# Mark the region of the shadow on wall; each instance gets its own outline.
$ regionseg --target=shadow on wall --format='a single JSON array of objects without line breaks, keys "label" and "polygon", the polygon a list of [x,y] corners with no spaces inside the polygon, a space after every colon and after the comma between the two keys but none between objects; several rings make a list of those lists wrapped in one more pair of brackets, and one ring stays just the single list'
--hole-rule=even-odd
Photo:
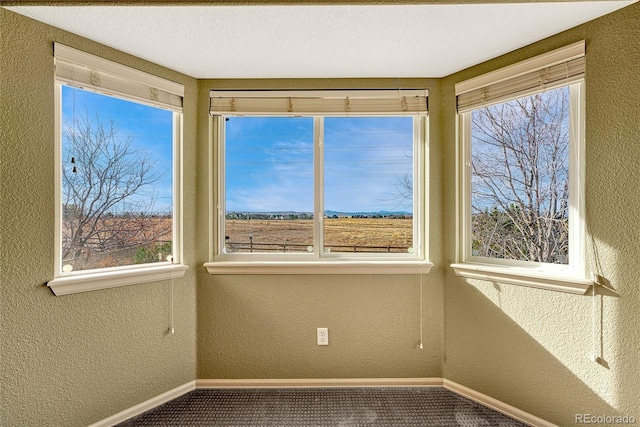
[{"label": "shadow on wall", "polygon": [[[580,371],[580,375],[587,376],[590,383],[603,376],[615,389],[615,380],[607,365],[607,356],[600,347],[601,364],[591,361],[592,336],[585,333],[591,330],[591,297],[574,295],[489,282],[468,282],[451,274],[445,297],[449,301],[445,315],[445,353],[444,377],[559,425],[575,425],[577,414],[619,415],[619,410],[606,401],[577,375],[572,370]],[[514,318],[533,329],[527,332]],[[575,310],[576,300],[584,310]],[[542,344],[534,335],[550,342]],[[542,303],[550,300],[549,307],[542,307]],[[563,307],[571,307],[564,313],[560,313]],[[551,351],[562,356],[562,361],[555,355]],[[592,378],[590,372],[599,371]],[[576,330],[575,324],[584,325]],[[638,418],[638,414],[628,414]],[[550,316],[552,310],[556,315]]]}]

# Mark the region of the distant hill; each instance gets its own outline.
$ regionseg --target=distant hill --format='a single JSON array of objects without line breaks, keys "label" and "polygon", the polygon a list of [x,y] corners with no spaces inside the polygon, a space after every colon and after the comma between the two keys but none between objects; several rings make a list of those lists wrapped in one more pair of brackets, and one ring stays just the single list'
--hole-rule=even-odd
[{"label": "distant hill", "polygon": [[[378,215],[383,217],[390,216],[411,216],[412,212],[402,211],[370,211],[350,212],[329,210],[325,210],[324,215],[330,217],[336,216],[341,217],[347,217],[360,216],[369,217]],[[248,214],[250,216],[279,216],[288,217],[292,216],[303,217],[311,217],[314,215],[310,212],[286,211],[264,211],[262,212],[234,211],[227,212],[227,216],[231,215],[244,216]]]},{"label": "distant hill", "polygon": [[345,212],[341,211],[325,210],[325,216],[335,216],[333,215],[341,216],[352,216],[356,215],[361,216],[370,216],[375,215],[388,216],[392,215],[397,216],[413,215],[411,212],[403,211],[378,211],[356,212]]}]

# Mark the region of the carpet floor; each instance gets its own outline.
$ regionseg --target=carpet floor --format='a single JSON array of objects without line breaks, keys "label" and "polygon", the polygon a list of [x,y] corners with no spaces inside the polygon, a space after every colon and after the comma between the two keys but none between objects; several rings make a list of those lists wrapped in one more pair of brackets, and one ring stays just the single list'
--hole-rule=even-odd
[{"label": "carpet floor", "polygon": [[307,427],[326,426],[382,426],[495,427],[525,427],[522,423],[441,387],[374,387],[370,388],[295,388],[273,389],[198,389],[117,425],[121,427],[142,426],[177,426],[181,427],[220,426],[249,427],[258,426],[303,426]]}]

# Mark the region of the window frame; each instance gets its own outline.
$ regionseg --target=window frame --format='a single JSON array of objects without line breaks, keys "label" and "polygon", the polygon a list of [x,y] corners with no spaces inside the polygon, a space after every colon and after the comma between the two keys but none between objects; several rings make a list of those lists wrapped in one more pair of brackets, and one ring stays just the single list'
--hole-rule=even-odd
[{"label": "window frame", "polygon": [[[165,82],[170,92],[182,97],[182,86],[128,67],[55,43],[55,49],[63,59],[72,58],[73,63],[82,64],[86,60],[87,67],[97,70],[108,78],[115,76],[123,81],[124,90],[115,91],[108,88],[85,87],[81,83],[73,84],[56,74],[54,87],[55,147],[54,181],[55,221],[54,278],[46,284],[56,296],[183,277],[188,267],[183,263],[182,224],[182,193],[183,171],[182,155],[183,145],[183,117],[181,108],[167,108],[163,102],[144,101],[139,95],[126,96],[128,85],[133,85],[137,90],[145,85],[152,88]],[[144,105],[165,109],[172,111],[172,164],[172,200],[173,204],[172,219],[172,260],[154,263],[131,265],[63,272],[62,257],[62,224],[63,220],[62,197],[62,85],[66,85]],[[157,93],[152,91],[152,96],[157,97]]]},{"label": "window frame", "polygon": [[[474,256],[472,253],[471,172],[472,112],[483,107],[476,107],[457,113],[456,117],[457,217],[456,262],[450,265],[457,275],[469,279],[486,280],[580,294],[584,294],[593,283],[586,273],[586,233],[584,199],[585,195],[585,87],[584,77],[564,84],[558,84],[549,89],[569,87],[569,119],[570,123],[569,148],[569,249],[567,265]],[[476,77],[484,84],[491,81],[491,74],[503,79],[511,73],[508,67],[483,76]],[[558,53],[559,50],[511,66],[511,70],[526,68],[531,64]],[[546,88],[542,87],[516,96],[491,103],[488,105],[498,105],[512,99],[517,99],[543,92]]]},{"label": "window frame", "polygon": [[[209,158],[211,191],[210,218],[211,229],[210,233],[209,262],[204,264],[210,274],[409,274],[428,273],[432,265],[427,259],[426,205],[427,195],[428,115],[405,114],[414,117],[413,131],[414,205],[413,237],[415,254],[393,253],[321,253],[323,245],[322,238],[323,216],[316,213],[324,212],[323,190],[324,158],[322,145],[324,126],[324,118],[345,116],[332,114],[301,114],[305,117],[313,117],[314,123],[314,216],[314,249],[312,253],[279,253],[275,254],[255,253],[225,253],[224,229],[225,215],[225,119],[225,115],[210,116],[210,154]],[[360,115],[353,113],[349,117],[372,117],[371,114]],[[264,114],[256,114],[252,116],[269,117]],[[374,115],[384,117],[383,113]]]}]

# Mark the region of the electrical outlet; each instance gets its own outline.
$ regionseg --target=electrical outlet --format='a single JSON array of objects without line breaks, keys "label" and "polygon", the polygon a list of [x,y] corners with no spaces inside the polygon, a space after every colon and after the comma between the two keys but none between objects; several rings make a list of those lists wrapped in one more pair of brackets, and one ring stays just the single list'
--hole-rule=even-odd
[{"label": "electrical outlet", "polygon": [[329,345],[328,330],[328,328],[317,328],[317,345]]}]

